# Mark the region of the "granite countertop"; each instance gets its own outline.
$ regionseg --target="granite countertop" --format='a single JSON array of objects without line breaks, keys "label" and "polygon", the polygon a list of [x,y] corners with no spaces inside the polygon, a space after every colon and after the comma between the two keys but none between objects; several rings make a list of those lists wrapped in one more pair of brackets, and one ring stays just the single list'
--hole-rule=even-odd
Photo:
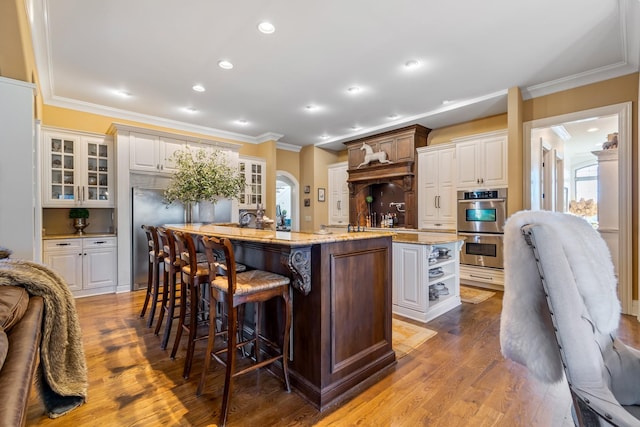
[{"label": "granite countertop", "polygon": [[393,236],[394,233],[390,232],[369,231],[363,232],[333,232],[321,233],[291,232],[246,228],[242,228],[235,226],[224,226],[208,224],[191,223],[193,224],[166,224],[165,226],[174,230],[182,231],[195,234],[216,236],[221,237],[226,237],[234,240],[286,245],[291,247],[356,240]]},{"label": "granite countertop", "polygon": [[393,237],[393,241],[399,243],[421,244],[426,245],[444,244],[464,240],[464,239],[452,233],[451,234],[441,233],[395,233]]},{"label": "granite countertop", "polygon": [[42,238],[44,240],[69,239],[76,238],[90,238],[113,237],[117,237],[116,233],[85,233],[81,234],[73,233],[67,234],[61,234],[43,235]]}]

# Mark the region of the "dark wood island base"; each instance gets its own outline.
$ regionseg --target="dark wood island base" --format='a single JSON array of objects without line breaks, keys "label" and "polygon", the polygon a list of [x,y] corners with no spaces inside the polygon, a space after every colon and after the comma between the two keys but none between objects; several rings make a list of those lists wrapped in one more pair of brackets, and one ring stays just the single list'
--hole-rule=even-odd
[{"label": "dark wood island base", "polygon": [[[292,360],[289,366],[292,386],[321,411],[382,378],[396,362],[392,344],[392,233],[367,232],[320,235],[305,233],[286,233],[263,230],[251,230],[207,225],[191,224],[187,225],[170,225],[174,229],[202,235],[226,236],[234,240],[236,256],[240,261],[253,267],[291,276],[293,286]],[[273,321],[279,311],[274,305],[269,322]]]}]

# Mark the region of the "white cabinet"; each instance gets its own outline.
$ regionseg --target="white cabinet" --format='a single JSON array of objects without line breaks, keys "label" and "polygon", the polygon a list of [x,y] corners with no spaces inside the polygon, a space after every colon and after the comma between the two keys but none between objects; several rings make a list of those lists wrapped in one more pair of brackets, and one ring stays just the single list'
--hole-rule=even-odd
[{"label": "white cabinet", "polygon": [[506,186],[508,182],[507,169],[507,131],[500,131],[470,137],[455,139],[456,147],[457,185],[458,189],[494,188]]},{"label": "white cabinet", "polygon": [[246,157],[240,157],[238,161],[238,166],[240,174],[245,180],[247,184],[243,193],[240,194],[239,201],[239,208],[244,209],[255,209],[258,204],[264,205],[266,198],[266,162],[262,159]]},{"label": "white cabinet", "polygon": [[328,170],[328,179],[329,191],[328,195],[329,211],[329,225],[345,225],[349,223],[349,192],[347,180],[348,178],[348,162],[342,162],[329,165]]},{"label": "white cabinet", "polygon": [[43,255],[44,263],[63,277],[71,290],[76,297],[94,295],[115,292],[117,280],[116,237],[87,237],[79,238],[48,240],[44,242]]},{"label": "white cabinet", "polygon": [[455,160],[456,150],[454,145],[448,144],[440,146],[418,148],[418,214],[419,220],[418,229],[431,229],[439,231],[447,230],[452,231],[456,230],[456,209]]},{"label": "white cabinet", "polygon": [[[430,244],[393,242],[393,283],[392,308],[393,313],[422,322],[427,322],[461,304],[459,288],[459,254],[460,246],[458,241],[431,245]],[[447,249],[450,257],[439,258],[429,264],[429,256],[432,251],[437,251],[441,248]],[[439,291],[436,297],[430,297],[430,289]]]},{"label": "white cabinet", "polygon": [[50,129],[43,132],[43,207],[72,207],[76,206],[91,207],[111,207],[115,206],[114,181],[114,166],[113,145],[110,137],[99,135],[75,133]]},{"label": "white cabinet", "polygon": [[130,132],[129,137],[130,157],[129,155],[130,166],[130,170],[143,172],[164,173],[169,174],[175,172],[175,165],[171,158],[174,152],[186,148],[186,141],[167,137],[135,132]]},{"label": "white cabinet", "polygon": [[502,269],[468,265],[460,265],[460,277],[461,283],[483,288],[493,289],[503,291],[504,289],[504,270]]}]

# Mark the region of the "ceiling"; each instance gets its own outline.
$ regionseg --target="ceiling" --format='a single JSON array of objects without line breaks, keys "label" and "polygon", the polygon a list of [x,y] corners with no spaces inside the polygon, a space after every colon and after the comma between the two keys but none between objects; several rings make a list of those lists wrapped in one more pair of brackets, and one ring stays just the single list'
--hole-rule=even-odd
[{"label": "ceiling", "polygon": [[[44,103],[250,143],[275,139],[294,148],[312,144],[332,150],[341,150],[347,140],[416,123],[433,129],[506,112],[508,88],[520,87],[525,99],[638,71],[640,52],[640,0],[542,0],[518,3],[511,0],[461,1],[396,0],[391,2],[361,0],[289,1],[249,0],[237,1],[119,0],[99,1],[73,0],[27,0]],[[256,29],[261,21],[270,21],[277,30],[268,36]],[[220,59],[233,62],[233,70],[218,67]],[[205,87],[205,93],[191,90],[196,83]],[[418,61],[418,66],[409,70],[405,65],[410,61]],[[353,86],[361,89],[355,94],[347,90]]]}]

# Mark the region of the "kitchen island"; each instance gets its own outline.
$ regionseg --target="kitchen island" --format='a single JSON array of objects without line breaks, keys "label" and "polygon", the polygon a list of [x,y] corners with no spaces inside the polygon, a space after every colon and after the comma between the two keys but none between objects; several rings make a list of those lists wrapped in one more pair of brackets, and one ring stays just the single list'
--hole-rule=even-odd
[{"label": "kitchen island", "polygon": [[[232,239],[237,260],[251,267],[286,275],[291,278],[293,302],[291,361],[289,365],[292,385],[320,410],[362,388],[379,380],[395,362],[395,354],[392,348],[392,232],[330,233],[322,234],[274,231],[201,224],[173,224],[166,226],[172,229],[198,235],[225,237]],[[267,308],[269,319],[265,327],[269,330],[269,322],[274,331],[279,330],[276,306],[271,310]]]},{"label": "kitchen island", "polygon": [[424,323],[429,321],[460,305],[460,276],[459,253],[463,243],[462,239],[455,234],[422,232],[418,233],[399,232],[393,236],[393,313]]}]

